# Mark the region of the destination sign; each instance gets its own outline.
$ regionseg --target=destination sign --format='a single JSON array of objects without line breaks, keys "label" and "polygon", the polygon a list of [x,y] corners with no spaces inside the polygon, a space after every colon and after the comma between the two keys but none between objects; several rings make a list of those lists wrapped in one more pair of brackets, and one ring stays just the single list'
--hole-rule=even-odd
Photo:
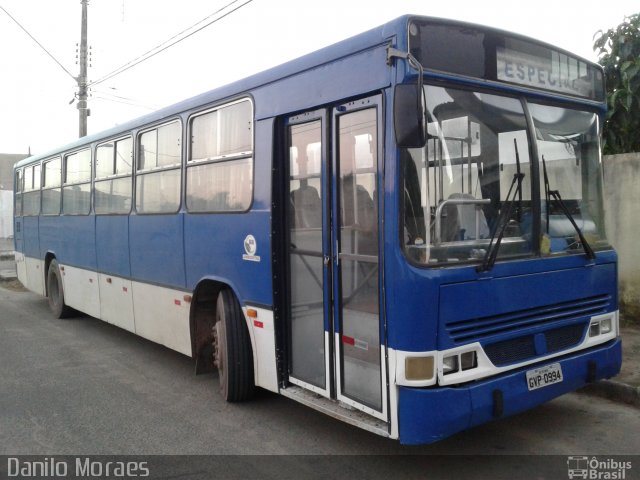
[{"label": "destination sign", "polygon": [[514,83],[539,89],[543,89],[590,98],[594,95],[593,71],[588,64],[574,57],[548,49],[540,49],[544,55],[536,55],[498,45],[496,50],[497,70],[497,80]]},{"label": "destination sign", "polygon": [[432,71],[518,85],[603,102],[605,98],[603,74],[599,66],[571,54],[534,40],[485,27],[451,21],[418,17],[410,19],[409,28],[409,51],[423,66],[427,72]]}]

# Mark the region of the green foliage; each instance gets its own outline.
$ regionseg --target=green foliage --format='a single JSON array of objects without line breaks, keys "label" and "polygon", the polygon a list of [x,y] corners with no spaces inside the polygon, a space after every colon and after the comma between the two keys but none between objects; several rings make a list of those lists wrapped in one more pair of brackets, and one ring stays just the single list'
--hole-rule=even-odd
[{"label": "green foliage", "polygon": [[604,152],[608,154],[635,152],[640,152],[640,13],[626,17],[624,22],[614,29],[610,29],[605,32],[600,31],[595,34],[594,51],[599,55],[599,62],[604,69],[607,93],[608,112],[604,129]]}]

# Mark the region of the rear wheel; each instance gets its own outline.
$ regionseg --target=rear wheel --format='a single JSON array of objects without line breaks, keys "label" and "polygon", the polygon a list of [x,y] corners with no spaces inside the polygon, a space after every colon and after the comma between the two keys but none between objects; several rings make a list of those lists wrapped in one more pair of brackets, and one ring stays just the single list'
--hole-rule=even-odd
[{"label": "rear wheel", "polygon": [[47,274],[47,282],[48,302],[50,310],[56,318],[64,318],[68,317],[72,314],[73,310],[64,303],[64,293],[61,275],[58,263],[55,259],[51,261]]},{"label": "rear wheel", "polygon": [[220,291],[217,299],[215,323],[213,327],[213,360],[219,374],[220,390],[224,400],[231,402],[238,402],[247,400],[253,396],[254,390],[254,380],[253,361],[250,338],[241,308],[232,291],[225,289]]}]

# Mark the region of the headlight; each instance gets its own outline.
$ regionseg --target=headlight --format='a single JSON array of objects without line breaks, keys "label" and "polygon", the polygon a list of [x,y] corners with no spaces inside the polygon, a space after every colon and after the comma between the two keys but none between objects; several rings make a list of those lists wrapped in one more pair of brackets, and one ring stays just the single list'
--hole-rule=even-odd
[{"label": "headlight", "polygon": [[417,381],[432,380],[435,374],[434,367],[434,357],[430,356],[425,357],[405,357],[405,379],[412,381]]}]

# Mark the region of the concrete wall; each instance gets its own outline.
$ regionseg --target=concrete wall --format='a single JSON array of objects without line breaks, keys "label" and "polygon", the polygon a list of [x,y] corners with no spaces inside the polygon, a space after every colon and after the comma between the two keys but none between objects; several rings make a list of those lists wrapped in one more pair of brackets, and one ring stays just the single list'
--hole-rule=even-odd
[{"label": "concrete wall", "polygon": [[616,249],[619,257],[620,304],[623,315],[626,321],[640,322],[640,153],[613,155],[604,157],[604,182],[606,222],[606,232],[608,238]]},{"label": "concrete wall", "polygon": [[0,190],[0,238],[8,238],[13,236],[13,195],[12,191]]}]

